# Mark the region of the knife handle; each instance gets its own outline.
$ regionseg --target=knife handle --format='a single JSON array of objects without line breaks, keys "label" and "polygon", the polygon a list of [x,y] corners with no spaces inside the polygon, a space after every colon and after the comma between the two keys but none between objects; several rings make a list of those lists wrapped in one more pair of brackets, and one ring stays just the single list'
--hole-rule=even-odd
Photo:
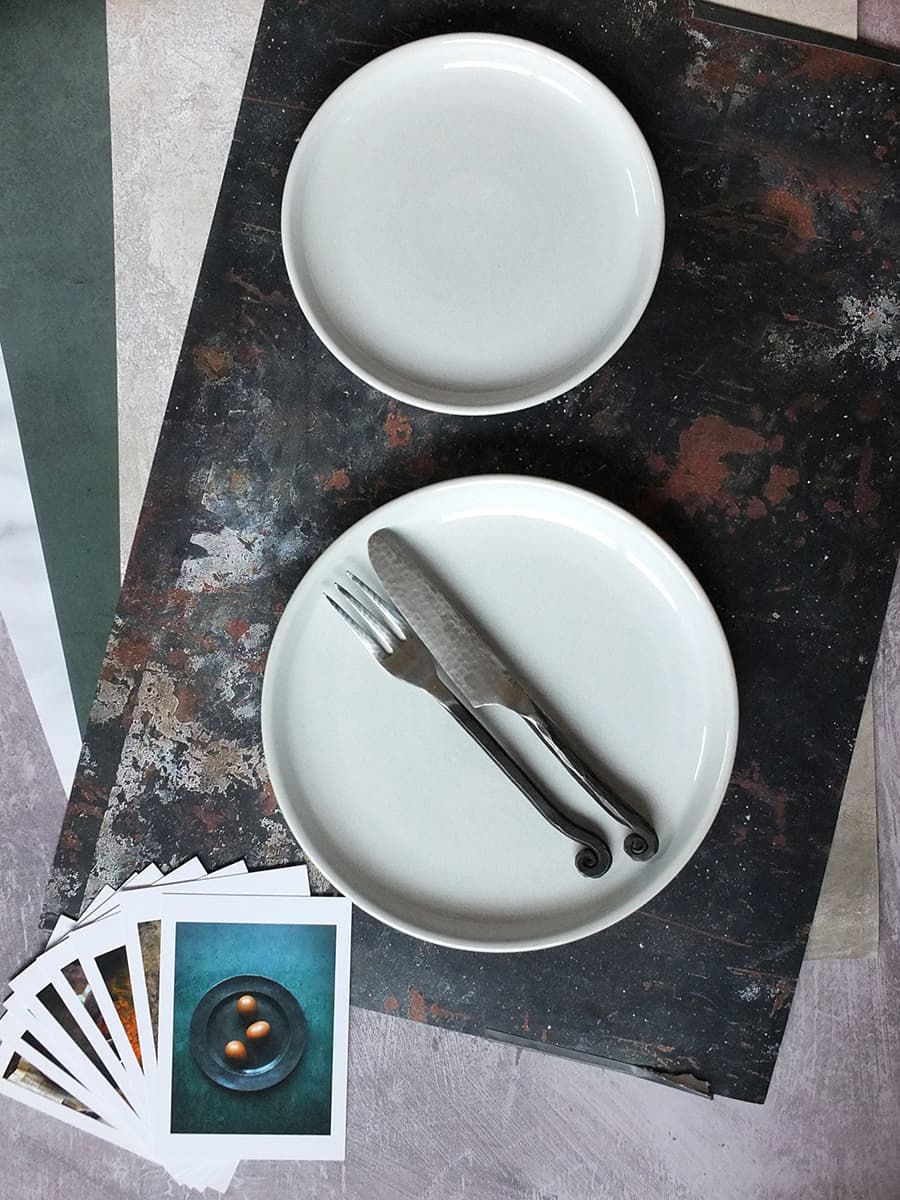
[{"label": "knife handle", "polygon": [[581,845],[575,857],[575,864],[580,873],[591,878],[599,878],[609,869],[612,859],[609,847],[603,836],[580,825],[558,810],[555,806],[505,749],[482,724],[478,718],[455,696],[440,700],[446,709],[528,799],[541,815],[560,833]]},{"label": "knife handle", "polygon": [[571,775],[608,814],[631,830],[625,838],[624,848],[629,857],[639,861],[648,859],[655,855],[659,848],[658,836],[650,823],[632,808],[614,789],[610,784],[599,779],[587,763],[567,745],[562,731],[540,710],[524,715],[525,720]]}]

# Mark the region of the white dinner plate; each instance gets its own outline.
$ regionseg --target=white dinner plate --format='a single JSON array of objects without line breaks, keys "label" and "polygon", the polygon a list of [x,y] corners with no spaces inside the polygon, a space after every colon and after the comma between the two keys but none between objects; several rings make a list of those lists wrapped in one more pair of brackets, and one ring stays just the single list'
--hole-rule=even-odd
[{"label": "white dinner plate", "polygon": [[[271,645],[262,696],[262,730],[267,766],[283,815],[314,863],[358,905],[395,927],[434,942],[483,951],[528,950],[572,941],[621,920],[657,894],[689,860],[713,821],[730,777],[737,731],[737,697],[731,657],[717,618],[697,582],[674,552],[630,514],[579,489],[541,479],[486,475],[425,487],[376,510],[339,537],[310,568],[286,608]],[[574,866],[575,845],[552,828],[431,696],[387,674],[323,598],[349,569],[376,585],[366,551],[368,536],[381,526],[398,530],[444,581],[545,706],[575,735],[596,768],[619,781],[656,826],[661,848],[652,861],[634,862],[622,850],[624,830],[599,810],[515,716],[496,709],[482,710],[551,794],[581,820],[605,830],[614,864],[599,880],[582,877]]]},{"label": "white dinner plate", "polygon": [[570,60],[535,44],[508,37],[473,34],[440,36],[406,45],[371,62],[339,87],[311,120],[298,145],[287,176],[282,209],[282,239],[288,274],[301,307],[323,341],[355,374],[386,393],[427,408],[470,415],[516,410],[560,394],[585,379],[615,353],[636,325],[652,293],[661,260],[664,221],[661,188],[650,150],[632,118],[606,86]]}]

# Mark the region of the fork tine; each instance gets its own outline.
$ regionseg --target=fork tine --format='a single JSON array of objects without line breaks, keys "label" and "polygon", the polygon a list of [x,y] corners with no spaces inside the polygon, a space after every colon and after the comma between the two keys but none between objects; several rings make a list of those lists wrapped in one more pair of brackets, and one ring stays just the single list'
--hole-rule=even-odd
[{"label": "fork tine", "polygon": [[386,623],[380,619],[378,615],[372,612],[345,588],[336,582],[335,587],[345,602],[377,641],[383,646],[385,652],[390,653],[396,648],[397,637]]},{"label": "fork tine", "polygon": [[405,639],[410,627],[399,610],[388,598],[381,595],[362,580],[352,571],[348,569],[345,573],[353,583],[375,607],[391,627],[395,634]]},{"label": "fork tine", "polygon": [[375,658],[380,661],[384,658],[386,652],[380,643],[348,613],[328,593],[323,593],[326,599],[333,608],[343,619]]}]

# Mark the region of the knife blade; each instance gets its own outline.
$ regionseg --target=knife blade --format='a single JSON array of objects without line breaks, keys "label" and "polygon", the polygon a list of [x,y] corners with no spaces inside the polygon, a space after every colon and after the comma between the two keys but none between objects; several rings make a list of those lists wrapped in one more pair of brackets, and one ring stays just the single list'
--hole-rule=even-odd
[{"label": "knife blade", "polygon": [[536,709],[530,697],[482,636],[432,581],[410,547],[391,530],[381,529],[371,535],[368,544],[369,556],[374,569],[392,598],[419,634],[456,688],[473,709],[496,703],[525,717],[532,715]]},{"label": "knife blade", "polygon": [[518,713],[590,796],[610,815],[630,830],[623,845],[628,856],[642,861],[655,855],[660,842],[651,824],[637,812],[568,745],[565,736],[482,635],[433,580],[414,550],[394,531],[384,528],[375,531],[368,540],[369,561],[387,592],[428,647],[452,686],[473,710],[494,704]]}]

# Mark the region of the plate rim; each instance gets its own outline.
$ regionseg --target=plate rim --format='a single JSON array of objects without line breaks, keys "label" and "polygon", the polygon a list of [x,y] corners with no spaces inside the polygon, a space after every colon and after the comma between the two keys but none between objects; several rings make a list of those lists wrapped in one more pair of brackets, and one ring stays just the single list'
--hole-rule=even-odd
[{"label": "plate rim", "polygon": [[[260,718],[263,752],[269,778],[281,815],[306,856],[334,886],[367,913],[390,927],[427,942],[452,948],[487,953],[529,952],[566,945],[599,932],[634,914],[670,885],[696,854],[720,810],[732,775],[739,731],[739,694],[733,659],[719,616],[692,571],[670,545],[640,519],[613,502],[580,487],[540,476],[507,473],[466,476],[430,484],[410,491],[363,515],[327,546],[304,573],[285,606],[272,637],[263,677]],[[374,514],[388,514],[396,506],[415,502],[410,498],[498,483],[502,485],[526,484],[577,497],[627,521],[654,544],[684,578],[700,608],[705,612],[724,669],[723,682],[727,695],[723,723],[725,748],[710,799],[688,845],[688,852],[663,873],[661,882],[646,895],[639,890],[635,903],[620,903],[593,921],[583,923],[565,935],[551,934],[536,938],[482,941],[437,934],[384,909],[380,904],[360,896],[355,886],[314,849],[307,853],[304,832],[289,804],[281,799],[290,795],[273,750],[273,679],[289,650],[281,646],[287,636],[287,619],[298,597],[308,573],[324,554]]]},{"label": "plate rim", "polygon": [[[293,292],[302,313],[326,348],[355,376],[382,393],[418,408],[460,416],[487,416],[524,410],[562,395],[582,383],[615,356],[637,327],[655,290],[661,268],[665,243],[665,204],[658,169],[644,134],[629,110],[608,85],[572,59],[535,41],[504,34],[481,32],[457,32],[418,39],[388,50],[357,69],[333,90],[310,118],[298,141],[289,165],[282,194],[279,227],[282,255]],[[355,361],[352,355],[332,337],[305,288],[294,249],[294,240],[289,236],[290,212],[296,208],[296,194],[300,187],[304,144],[313,130],[322,125],[338,102],[339,94],[362,75],[385,71],[385,62],[414,57],[435,44],[452,44],[473,41],[527,48],[574,72],[589,85],[601,92],[623,117],[646,168],[654,201],[647,223],[656,240],[652,270],[647,273],[627,318],[601,350],[590,358],[587,368],[577,369],[555,383],[515,399],[472,404],[419,396],[377,376]],[[503,389],[497,388],[486,394],[500,395]]]}]

